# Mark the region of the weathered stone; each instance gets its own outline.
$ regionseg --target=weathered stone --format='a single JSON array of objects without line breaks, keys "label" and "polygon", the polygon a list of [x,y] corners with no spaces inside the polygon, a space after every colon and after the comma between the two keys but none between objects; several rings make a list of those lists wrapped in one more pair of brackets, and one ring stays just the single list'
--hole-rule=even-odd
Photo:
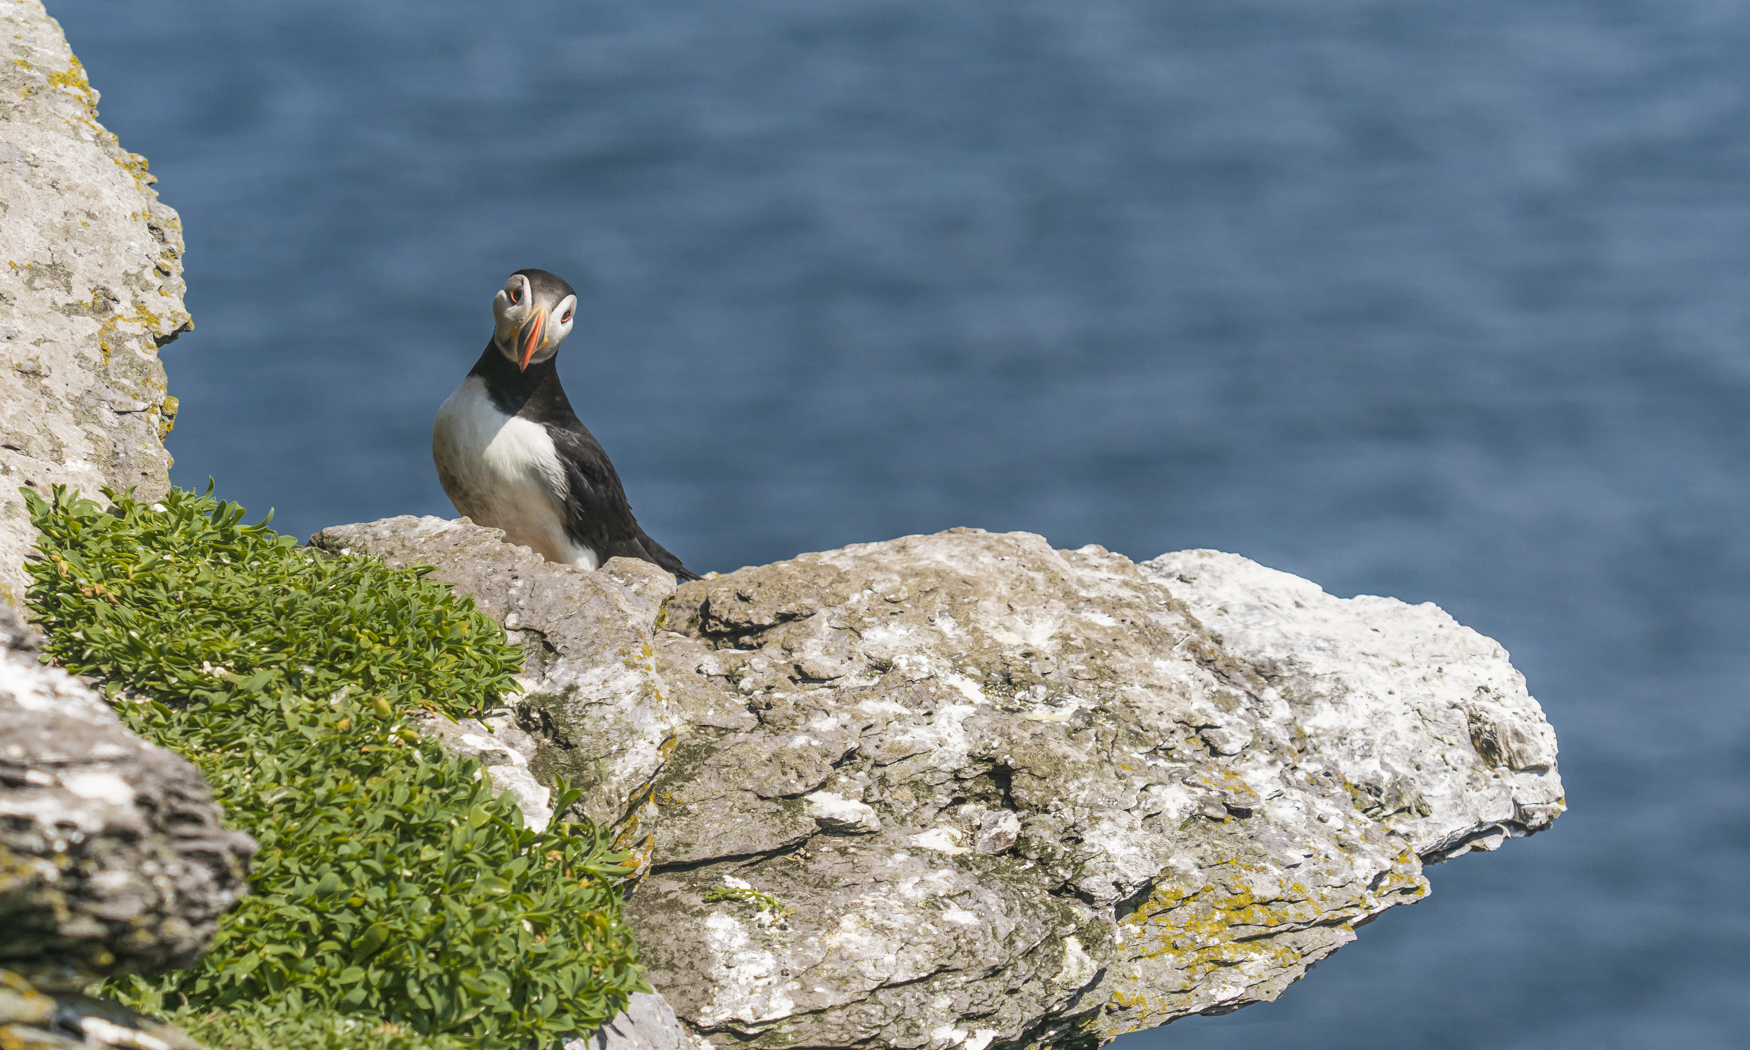
[{"label": "weathered stone", "polygon": [[40,0],[0,0],[0,38],[7,50],[0,64],[0,601],[20,606],[26,581],[21,565],[35,537],[18,490],[22,484],[46,495],[53,484],[66,484],[97,500],[103,487],[134,488],[143,499],[167,492],[169,459],[161,440],[176,415],[157,350],[191,325],[182,301],[180,221],[174,211],[158,201],[144,158],[125,150],[97,120],[98,95]]},{"label": "weathered stone", "polygon": [[482,765],[499,791],[510,791],[516,799],[527,826],[536,830],[543,830],[552,822],[551,791],[530,773],[530,757],[539,750],[535,739],[502,717],[486,716],[497,725],[491,727],[482,719],[453,720],[441,714],[429,713],[414,718],[414,725],[423,733],[440,741],[449,753],[474,759]]},{"label": "weathered stone", "polygon": [[45,994],[18,974],[0,968],[0,1050],[69,1050],[73,1048],[114,1047],[130,1050],[204,1050],[200,1045],[180,1030],[116,1004],[77,993]]},{"label": "weathered stone", "polygon": [[95,975],[157,971],[189,965],[212,938],[218,918],[245,890],[246,865],[256,846],[247,835],[225,830],[205,779],[187,760],[132,736],[101,697],[65,672],[40,665],[9,609],[0,606],[0,635],[11,642],[0,659],[0,928],[0,965],[25,974],[45,988],[62,978],[76,986]]},{"label": "weathered stone", "polygon": [[8,970],[0,969],[0,1025],[20,1025],[32,1027],[46,1027],[52,1022],[58,1005],[53,998],[37,990],[23,977]]},{"label": "weathered stone", "polygon": [[632,996],[627,1008],[597,1032],[587,1037],[573,1039],[564,1043],[564,1050],[696,1050],[708,1050],[705,1044],[690,1033],[678,1020],[671,1006],[659,994],[637,993]]},{"label": "weathered stone", "polygon": [[650,785],[677,727],[654,666],[653,645],[656,617],[675,585],[672,577],[646,562],[615,558],[596,573],[550,562],[526,548],[502,542],[502,533],[460,521],[404,516],[367,524],[332,527],[312,536],[310,545],[330,551],[371,553],[395,568],[419,563],[434,567],[433,576],[473,596],[478,608],[503,623],[512,637],[524,642],[523,695],[516,700],[517,719],[536,741],[528,766],[543,783],[560,774],[583,792],[581,811],[600,824],[621,829],[629,847],[642,840],[636,819],[646,806]]},{"label": "weathered stone", "polygon": [[[653,840],[649,872],[627,903],[651,980],[693,1032],[719,1045],[985,1048],[996,1045],[1091,1045],[1196,1012],[1221,1012],[1272,998],[1381,911],[1427,893],[1422,865],[1547,827],[1563,808],[1553,733],[1501,649],[1435,609],[1381,598],[1333,599],[1308,582],[1214,551],[1179,552],[1140,565],[1096,547],[1054,552],[1039,536],[956,530],[821,553],[680,586],[666,606],[638,682],[674,707],[673,719],[627,723],[612,704],[552,706],[538,728],[577,747],[596,733],[591,714],[610,712],[606,735],[622,749],[662,753],[675,720],[681,728],[638,824]],[[562,569],[544,603],[586,617],[565,657],[572,681],[609,681],[625,674],[628,632],[641,639],[656,580]],[[497,536],[465,524],[398,519],[340,530],[354,549],[437,565],[467,546],[481,571],[444,570],[496,615],[506,615],[504,564],[526,574],[520,555],[471,545]]]},{"label": "weathered stone", "polygon": [[1241,557],[1210,551],[1187,551],[1162,556],[1140,567],[1172,591],[1232,656],[1252,667],[1291,705],[1295,726],[1308,740],[1300,767],[1311,770],[1318,756],[1333,756],[1330,773],[1345,778],[1359,809],[1405,839],[1424,862],[1437,862],[1475,849],[1492,850],[1508,837],[1548,826],[1564,808],[1556,769],[1556,736],[1499,644],[1459,625],[1432,603],[1414,606],[1379,596],[1336,599],[1308,581],[1257,565]]}]

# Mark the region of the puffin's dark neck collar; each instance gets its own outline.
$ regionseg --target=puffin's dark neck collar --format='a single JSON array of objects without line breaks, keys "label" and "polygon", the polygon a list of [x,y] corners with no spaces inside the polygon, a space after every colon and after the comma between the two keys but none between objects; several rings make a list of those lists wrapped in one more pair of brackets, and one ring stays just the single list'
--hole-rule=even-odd
[{"label": "puffin's dark neck collar", "polygon": [[500,351],[494,342],[489,342],[485,350],[469,374],[482,378],[488,395],[498,409],[508,415],[518,414],[539,391],[546,387],[559,388],[559,378],[556,366],[556,355],[541,362],[531,363],[526,370],[521,370]]}]

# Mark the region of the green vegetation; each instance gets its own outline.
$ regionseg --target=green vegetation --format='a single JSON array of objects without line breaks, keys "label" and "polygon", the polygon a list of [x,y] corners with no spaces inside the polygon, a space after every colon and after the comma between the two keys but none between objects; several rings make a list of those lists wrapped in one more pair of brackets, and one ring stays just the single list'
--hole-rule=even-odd
[{"label": "green vegetation", "polygon": [[[631,934],[620,920],[616,879],[627,872],[599,828],[557,821],[543,834],[529,830],[509,794],[495,797],[483,770],[412,731],[405,718],[421,707],[455,717],[480,710],[508,689],[520,656],[497,625],[418,570],[391,570],[373,559],[324,557],[243,518],[234,504],[178,490],[150,507],[113,492],[110,511],[57,488],[51,501],[26,492],[40,537],[29,597],[53,659],[72,672],[100,676],[124,720],[143,737],[184,754],[205,773],[230,820],[259,840],[250,896],[225,918],[209,952],[193,969],[157,977],[112,979],[105,991],[146,1012],[165,1015],[215,1046],[387,1050],[547,1046],[569,1033],[593,1030],[645,987]],[[560,783],[556,813],[577,796]]]},{"label": "green vegetation", "polygon": [[712,903],[730,901],[750,904],[760,910],[768,910],[777,915],[786,917],[794,913],[794,909],[784,907],[774,895],[748,888],[720,886],[706,891],[701,898],[704,903]]},{"label": "green vegetation", "polygon": [[264,1005],[241,1005],[228,1011],[204,1011],[186,1007],[163,1014],[165,1019],[207,1046],[227,1050],[470,1050],[474,1043],[448,1035],[420,1035],[401,1025],[386,1023],[357,1015],[343,1015],[324,1010],[291,1012]]}]

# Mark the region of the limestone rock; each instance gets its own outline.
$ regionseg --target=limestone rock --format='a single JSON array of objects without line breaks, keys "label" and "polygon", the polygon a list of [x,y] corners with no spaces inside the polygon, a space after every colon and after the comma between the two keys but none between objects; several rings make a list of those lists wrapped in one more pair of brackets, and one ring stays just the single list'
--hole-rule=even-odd
[{"label": "limestone rock", "polygon": [[[596,573],[537,567],[486,529],[434,520],[394,519],[321,534],[405,562],[426,562],[519,626],[542,605],[542,637],[568,636],[563,662],[579,693],[531,726],[578,749],[600,732],[620,751],[659,756],[648,806],[631,808],[653,845],[647,874],[626,905],[651,977],[692,1033],[720,1046],[1090,1046],[1196,1012],[1222,1012],[1274,997],[1383,910],[1427,893],[1422,865],[1547,827],[1563,809],[1553,733],[1502,649],[1433,608],[1378,598],[1334,599],[1306,581],[1215,551],[1178,552],[1140,565],[1096,547],[1054,552],[1039,536],[960,530],[815,554],[680,586],[654,622],[652,659],[634,659],[666,587],[634,564]],[[662,714],[634,723],[621,716],[627,694]],[[634,677],[635,695],[604,688]]]},{"label": "limestone rock", "polygon": [[0,968],[0,1048],[7,1050],[75,1050],[94,1047],[115,1047],[130,1050],[203,1050],[202,1046],[176,1028],[111,1002],[91,998],[75,992],[45,993],[18,974]]},{"label": "limestone rock", "polygon": [[696,1050],[706,1050],[705,1046],[679,1022],[673,1010],[660,994],[634,993],[626,1009],[596,1033],[564,1043],[564,1050]]},{"label": "limestone rock", "polygon": [[578,805],[596,823],[625,830],[634,845],[638,815],[644,810],[651,782],[678,727],[655,670],[653,648],[656,617],[675,585],[672,577],[646,562],[615,558],[596,573],[546,561],[528,548],[502,542],[502,532],[460,521],[404,516],[372,523],[328,528],[310,538],[312,546],[341,553],[354,551],[378,556],[394,568],[420,564],[434,567],[434,577],[473,597],[479,609],[503,623],[512,637],[524,643],[523,695],[515,701],[518,721],[535,736],[527,767],[543,783],[560,774],[586,794]]},{"label": "limestone rock", "polygon": [[502,715],[480,719],[452,720],[442,714],[428,713],[414,718],[414,724],[423,734],[435,738],[452,754],[476,759],[485,770],[499,791],[511,791],[528,827],[538,831],[547,828],[553,816],[550,804],[551,791],[530,773],[530,759],[538,749],[536,741]]},{"label": "limestone rock", "polygon": [[1562,810],[1555,735],[1499,644],[1459,625],[1431,602],[1414,607],[1383,597],[1334,598],[1306,580],[1260,566],[1236,555],[1200,550],[1165,555],[1141,566],[1185,603],[1187,610],[1218,637],[1226,652],[1257,670],[1293,708],[1295,725],[1309,740],[1308,756],[1332,756],[1331,774],[1345,777],[1360,809],[1401,835],[1425,862],[1436,862],[1476,849],[1493,850],[1507,837],[1546,827]]},{"label": "limestone rock", "polygon": [[0,0],[0,38],[6,50],[0,65],[0,601],[20,606],[26,582],[22,562],[35,538],[18,487],[25,484],[44,494],[56,483],[69,484],[95,500],[103,487],[134,488],[147,500],[167,492],[170,460],[161,443],[176,413],[157,350],[191,326],[183,301],[181,223],[173,210],[159,202],[144,158],[125,150],[97,120],[98,97],[56,23],[37,0]]},{"label": "limestone rock", "polygon": [[205,779],[188,761],[131,735],[106,703],[78,680],[39,663],[9,610],[0,607],[0,635],[10,642],[0,661],[0,926],[0,965],[42,982],[63,976],[76,983],[92,975],[157,971],[189,965],[212,938],[219,916],[245,892],[246,865],[256,846],[246,834],[225,830]]}]

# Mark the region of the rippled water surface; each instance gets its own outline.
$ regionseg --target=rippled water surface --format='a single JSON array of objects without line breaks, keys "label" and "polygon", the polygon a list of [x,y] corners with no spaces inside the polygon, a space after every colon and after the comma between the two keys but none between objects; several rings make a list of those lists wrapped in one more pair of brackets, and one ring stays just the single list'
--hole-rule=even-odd
[{"label": "rippled water surface", "polygon": [[49,0],[104,96],[103,120],[151,163],[186,224],[193,331],[164,353],[183,410],[171,444],[179,483],[219,489],[293,532],[398,513],[450,513],[428,462],[430,416],[486,342],[491,294],[513,268],[542,265],[579,286],[584,306],[561,367],[578,410],[614,456],[648,530],[702,571],[957,525],[1038,531],[1062,547],[1097,542],[1139,558],[1193,545],[1235,550],[1343,593],[1432,601],[1508,646],[1559,730],[1572,810],[1551,833],[1434,869],[1431,899],[1387,915],[1275,1004],[1126,1037],[1119,1050],[1739,1047],[1750,1024],[1748,615],[1750,611],[1750,8],[1721,0],[1389,0],[960,0],[782,0],[238,2]]}]

